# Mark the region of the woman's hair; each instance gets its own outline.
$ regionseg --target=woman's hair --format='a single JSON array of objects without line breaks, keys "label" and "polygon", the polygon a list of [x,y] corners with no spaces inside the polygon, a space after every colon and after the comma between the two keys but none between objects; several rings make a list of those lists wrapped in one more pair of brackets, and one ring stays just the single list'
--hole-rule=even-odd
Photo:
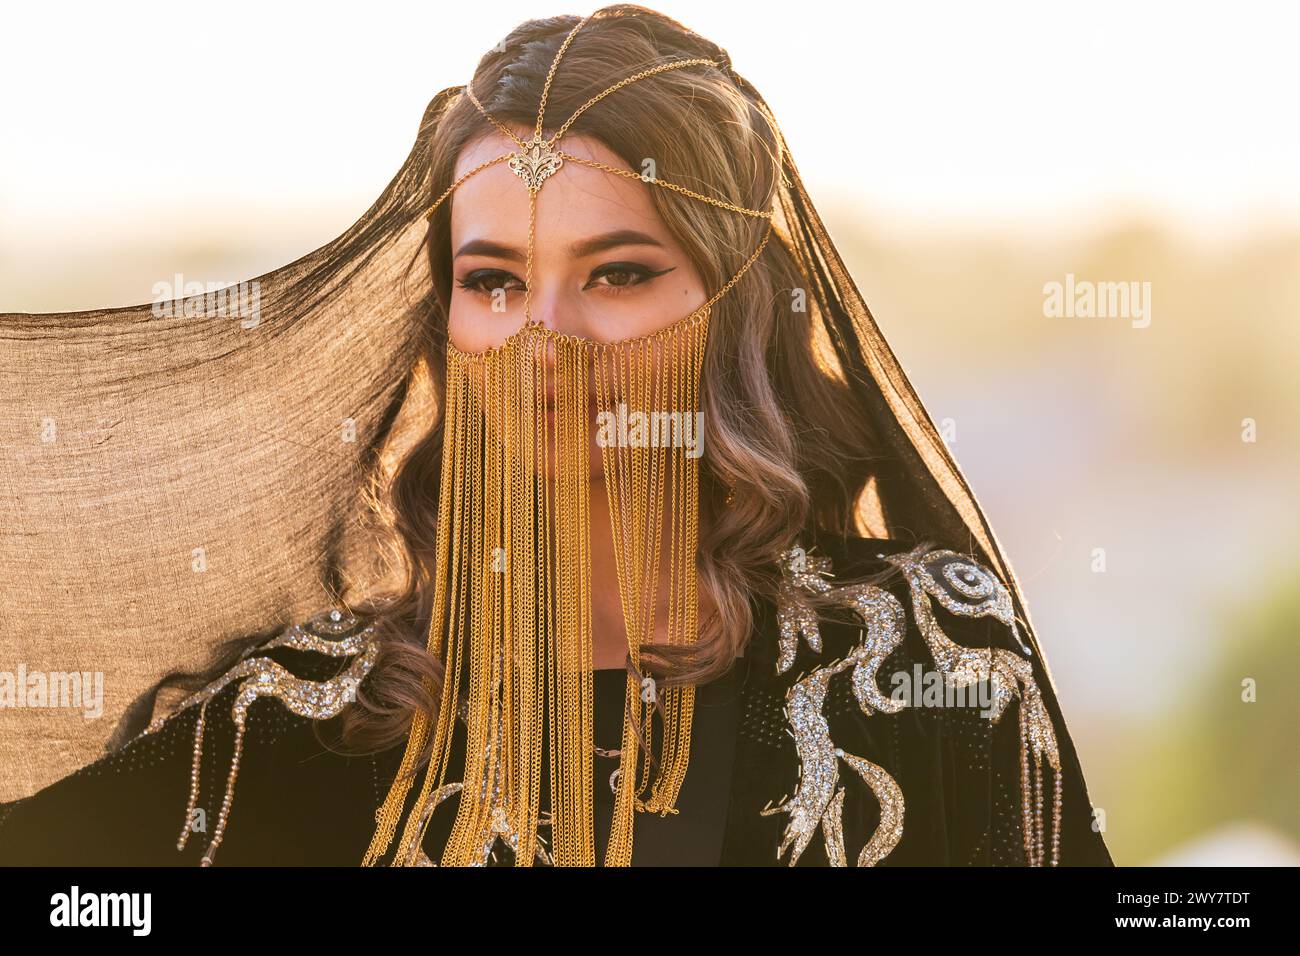
[{"label": "woman's hair", "polygon": [[[814,525],[839,535],[854,535],[859,493],[867,483],[876,443],[867,415],[816,343],[802,301],[812,296],[778,231],[748,273],[712,307],[703,371],[702,400],[708,438],[700,474],[701,525],[697,566],[700,588],[707,588],[717,615],[701,620],[698,643],[691,648],[644,645],[641,664],[664,685],[706,683],[724,674],[744,650],[754,625],[753,595],[775,598],[781,577],[774,558]],[[780,183],[778,133],[730,74],[727,53],[664,15],[631,4],[601,9],[573,40],[549,88],[545,129],[554,129],[594,95],[636,70],[672,59],[707,57],[724,64],[668,71],[636,82],[584,111],[569,130],[598,140],[636,171],[652,156],[658,173],[674,184],[748,208],[771,209]],[[433,283],[423,367],[440,402],[434,417],[376,494],[404,557],[405,579],[397,594],[353,610],[374,613],[381,637],[381,656],[339,726],[346,749],[384,749],[405,739],[415,711],[434,708],[443,677],[441,662],[425,648],[431,612],[443,431],[441,403],[451,287],[450,202],[444,202],[431,220],[426,250]],[[555,53],[580,18],[566,15],[522,23],[480,61],[470,84],[481,102],[498,120],[532,126]],[[668,190],[650,189],[657,211],[710,290],[721,287],[757,247],[768,224]],[[439,196],[453,181],[457,158],[469,143],[493,129],[464,96],[445,109],[427,149],[430,194]]]}]

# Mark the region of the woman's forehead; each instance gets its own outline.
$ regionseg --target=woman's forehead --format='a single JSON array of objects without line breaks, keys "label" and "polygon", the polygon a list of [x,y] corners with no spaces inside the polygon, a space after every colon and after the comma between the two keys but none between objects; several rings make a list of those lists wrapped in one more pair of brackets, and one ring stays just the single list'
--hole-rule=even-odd
[{"label": "woman's forehead", "polygon": [[[574,162],[565,162],[558,171],[544,181],[537,195],[536,234],[538,242],[568,236],[576,238],[617,228],[635,228],[661,234],[664,230],[645,183]],[[517,236],[526,244],[529,216],[528,191],[522,179],[504,161],[476,172],[451,194],[453,242],[458,243],[474,238],[491,238],[504,241]],[[481,163],[518,149],[513,142],[495,129],[464,148],[455,166],[456,179]],[[557,146],[562,152],[627,170],[627,163],[596,139],[567,133]]]}]

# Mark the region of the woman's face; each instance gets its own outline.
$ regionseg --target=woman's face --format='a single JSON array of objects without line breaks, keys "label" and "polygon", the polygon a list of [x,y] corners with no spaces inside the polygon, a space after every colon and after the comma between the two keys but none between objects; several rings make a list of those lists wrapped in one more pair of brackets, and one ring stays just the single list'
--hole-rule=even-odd
[{"label": "woman's face", "polygon": [[[545,181],[537,195],[530,307],[532,319],[554,332],[604,344],[654,333],[684,319],[708,299],[697,270],[673,238],[652,204],[650,190],[659,187],[568,161]],[[529,196],[523,181],[502,162],[474,174],[451,195],[452,294],[448,322],[449,342],[462,352],[479,352],[500,344],[525,324],[524,301],[529,222]],[[515,148],[508,138],[495,129],[463,149],[454,172],[457,179],[474,167]],[[573,134],[560,140],[563,151],[622,169],[626,165],[597,140]],[[591,416],[586,471],[595,480],[603,479],[603,454],[597,438],[600,415],[591,371],[588,382]],[[550,453],[544,471],[567,453],[560,446],[555,414],[548,401],[546,423]],[[547,380],[553,384],[557,366],[553,345],[546,352]],[[522,140],[530,139],[533,131],[515,127]]]},{"label": "woman's face", "polygon": [[[650,190],[661,187],[569,162],[544,182],[537,197],[530,311],[533,319],[557,332],[600,342],[611,342],[653,333],[689,315],[708,299],[698,272],[671,235],[652,204]],[[463,352],[476,352],[499,344],[524,324],[524,295],[529,223],[529,196],[523,181],[503,162],[478,172],[452,193],[451,242],[453,279],[448,332],[452,344]],[[515,145],[495,128],[463,149],[454,172],[457,179],[478,164],[515,149]],[[568,133],[558,145],[565,152],[619,168],[627,165],[596,139]],[[532,129],[513,128],[523,141],[531,139]]]}]

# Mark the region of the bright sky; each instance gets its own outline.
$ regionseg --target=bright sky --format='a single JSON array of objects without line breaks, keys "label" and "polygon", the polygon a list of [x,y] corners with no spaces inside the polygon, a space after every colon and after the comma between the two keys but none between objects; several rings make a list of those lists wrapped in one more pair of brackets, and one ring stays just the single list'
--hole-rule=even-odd
[{"label": "bright sky", "polygon": [[[810,186],[847,191],[869,209],[925,221],[1021,220],[1119,205],[1173,214],[1203,226],[1250,218],[1300,215],[1300,131],[1294,104],[1300,81],[1295,6],[1098,3],[1007,3],[685,2],[662,0],[654,5],[731,50],[734,64],[772,103]],[[393,2],[286,4],[224,0],[210,3],[14,4],[5,9],[0,104],[0,238],[11,254],[16,243],[127,234],[148,220],[156,227],[190,231],[205,220],[214,228],[248,212],[322,216],[323,240],[343,229],[380,192],[410,147],[423,106],[439,88],[467,81],[480,54],[527,17],[595,9],[590,3],[493,0],[489,3]]]}]

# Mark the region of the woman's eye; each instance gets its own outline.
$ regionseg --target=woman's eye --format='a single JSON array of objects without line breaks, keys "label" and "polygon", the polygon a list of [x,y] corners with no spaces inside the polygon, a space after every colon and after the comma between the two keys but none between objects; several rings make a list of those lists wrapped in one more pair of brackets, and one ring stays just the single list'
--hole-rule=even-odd
[{"label": "woman's eye", "polygon": [[[629,288],[643,284],[676,269],[672,267],[661,270],[654,270],[636,263],[611,263],[600,267],[594,271],[584,289],[599,288],[611,294],[617,294]],[[506,291],[524,291],[525,283],[509,272],[497,269],[479,269],[469,273],[457,282],[460,287],[473,293],[490,295],[500,288]]]},{"label": "woman's eye", "polygon": [[502,270],[486,269],[480,269],[469,273],[457,282],[460,287],[474,293],[489,295],[498,289],[513,291],[510,285],[512,282],[516,284],[514,288],[521,292],[524,288],[524,283],[511,274]]},{"label": "woman's eye", "polygon": [[597,286],[615,293],[644,283],[672,271],[676,267],[671,267],[661,270],[653,270],[637,263],[611,263],[600,267],[593,272],[586,288]]}]

